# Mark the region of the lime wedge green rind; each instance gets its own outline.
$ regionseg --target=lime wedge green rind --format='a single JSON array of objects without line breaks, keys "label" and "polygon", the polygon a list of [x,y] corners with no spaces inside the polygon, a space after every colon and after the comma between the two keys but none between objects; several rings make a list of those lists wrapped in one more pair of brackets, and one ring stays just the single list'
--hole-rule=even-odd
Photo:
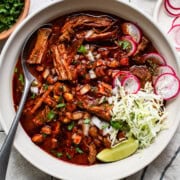
[{"label": "lime wedge green rind", "polygon": [[138,140],[136,140],[132,138],[129,139],[119,144],[114,147],[109,149],[105,149],[98,153],[96,157],[97,157],[97,159],[103,162],[112,162],[120,160],[125,158],[136,152],[136,149],[137,151],[139,145]]}]

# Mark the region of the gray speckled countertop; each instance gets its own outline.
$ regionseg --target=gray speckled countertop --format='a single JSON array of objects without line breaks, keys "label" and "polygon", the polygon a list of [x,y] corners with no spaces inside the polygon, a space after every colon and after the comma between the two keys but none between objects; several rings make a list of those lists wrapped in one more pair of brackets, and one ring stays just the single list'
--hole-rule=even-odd
[{"label": "gray speckled countertop", "polygon": [[[179,127],[174,137],[168,146],[157,159],[153,161],[150,165],[145,168],[137,173],[125,179],[128,180],[179,180],[180,178],[180,153],[179,155],[180,147],[180,127]],[[37,169],[28,162],[13,148],[10,159],[6,180],[52,180],[56,178],[54,178]],[[134,6],[136,6],[146,13],[147,13],[152,16],[153,12],[155,6],[157,1],[155,0],[125,0],[123,1],[127,1]],[[31,5],[29,13],[30,14],[35,11],[46,6],[47,6],[54,1],[58,1],[56,0],[31,0]],[[1,126],[0,124],[0,145],[1,145],[5,137],[5,135]],[[2,47],[5,41],[0,41],[0,51]]]}]

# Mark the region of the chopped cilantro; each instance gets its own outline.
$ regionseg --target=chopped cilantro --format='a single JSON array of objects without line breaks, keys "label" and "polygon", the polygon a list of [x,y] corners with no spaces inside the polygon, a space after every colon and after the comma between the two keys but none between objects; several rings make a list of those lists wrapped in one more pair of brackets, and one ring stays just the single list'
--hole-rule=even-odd
[{"label": "chopped cilantro", "polygon": [[110,124],[103,124],[102,129],[106,129],[109,125]]},{"label": "chopped cilantro", "polygon": [[43,84],[43,89],[46,90],[48,89],[48,84]]},{"label": "chopped cilantro", "polygon": [[62,152],[57,152],[56,155],[59,159],[63,154]]},{"label": "chopped cilantro", "polygon": [[78,48],[77,52],[82,54],[86,54],[88,52],[86,48],[84,48],[86,47],[82,45]]},{"label": "chopped cilantro", "polygon": [[70,154],[68,153],[66,153],[67,158],[70,159],[72,158]]},{"label": "chopped cilantro", "polygon": [[131,46],[130,42],[126,40],[121,40],[123,41],[118,41],[118,45],[124,50],[128,50],[132,47]]},{"label": "chopped cilantro", "polygon": [[58,152],[54,150],[52,150],[51,153],[55,155],[55,156],[59,158],[63,156],[63,153],[62,152]]},{"label": "chopped cilantro", "polygon": [[110,125],[115,129],[124,131],[128,131],[129,129],[128,124],[124,121],[110,121]]},{"label": "chopped cilantro", "polygon": [[37,94],[33,93],[32,92],[31,99],[35,99],[36,95]]},{"label": "chopped cilantro", "polygon": [[56,115],[54,111],[52,110],[48,112],[47,117],[50,122],[53,118],[55,118]]},{"label": "chopped cilantro", "polygon": [[23,86],[24,84],[25,83],[23,74],[20,73],[19,76],[18,80],[20,81]]},{"label": "chopped cilantro", "polygon": [[73,120],[67,127],[67,128],[70,132],[73,128],[75,124]]},{"label": "chopped cilantro", "polygon": [[84,124],[89,124],[91,120],[88,118],[87,117],[84,121]]},{"label": "chopped cilantro", "polygon": [[78,147],[75,148],[77,149],[75,149],[77,153],[82,154],[85,152],[81,151],[83,150]]},{"label": "chopped cilantro", "polygon": [[66,106],[66,104],[62,103],[60,103],[56,105],[56,108],[62,108]]},{"label": "chopped cilantro", "polygon": [[2,32],[8,29],[14,24],[16,23],[16,21],[21,13],[22,10],[24,6],[24,1],[20,0],[1,0],[0,5],[0,32]]}]

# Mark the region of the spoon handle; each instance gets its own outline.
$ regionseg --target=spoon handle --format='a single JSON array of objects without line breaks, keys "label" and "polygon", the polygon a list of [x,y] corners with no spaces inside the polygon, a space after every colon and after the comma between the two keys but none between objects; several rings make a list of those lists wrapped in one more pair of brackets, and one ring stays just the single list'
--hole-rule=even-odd
[{"label": "spoon handle", "polygon": [[25,86],[19,106],[19,107],[15,116],[12,124],[9,131],[3,144],[0,151],[0,178],[1,180],[5,180],[7,168],[10,154],[11,150],[11,149],[16,132],[18,125],[19,120],[21,116],[24,105],[27,98],[28,93],[32,82],[26,80],[25,82]]}]

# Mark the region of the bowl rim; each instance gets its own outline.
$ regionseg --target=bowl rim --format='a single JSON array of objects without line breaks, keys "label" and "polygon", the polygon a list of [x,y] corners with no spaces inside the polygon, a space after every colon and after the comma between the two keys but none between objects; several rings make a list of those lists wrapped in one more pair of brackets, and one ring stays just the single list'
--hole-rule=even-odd
[{"label": "bowl rim", "polygon": [[27,15],[29,11],[30,5],[30,0],[24,0],[25,2],[23,10],[17,20],[16,23],[7,30],[2,31],[0,34],[0,40],[6,39],[14,30],[25,18]]},{"label": "bowl rim", "polygon": [[[142,16],[147,20],[149,21],[151,25],[153,25],[158,32],[161,33],[161,34],[165,41],[168,46],[168,47],[173,54],[173,55],[177,60],[177,56],[171,44],[169,44],[167,39],[165,35],[155,23],[156,22],[153,22],[151,17],[146,14],[145,14],[138,9],[138,8],[130,6],[131,5],[126,2],[125,2],[114,0],[109,0],[109,2],[112,1],[120,3],[125,6],[129,6],[127,7],[136,11],[136,13],[137,13]],[[169,142],[173,136],[178,126],[179,122],[179,119],[177,123],[176,121],[176,125],[173,129],[169,137],[168,136],[165,143],[163,143],[163,148],[157,150],[156,155],[152,158],[143,162],[144,163],[136,167],[127,174],[123,176],[119,175],[120,177],[117,178],[123,178],[135,173],[136,172],[143,168],[150,163],[162,152]],[[6,52],[6,48],[11,45],[10,44],[18,33],[28,22],[30,20],[37,15],[42,12],[46,11],[49,7],[48,5],[47,7],[43,8],[38,11],[33,13],[16,29],[6,43],[2,51],[0,58],[4,56]],[[14,143],[15,147],[23,156],[24,157],[35,166],[45,172],[55,177],[60,178],[66,178],[67,180],[67,176],[62,175],[62,177],[59,176],[53,172],[49,172],[48,169],[48,167],[43,167],[39,164],[35,164],[34,160],[31,156],[27,156],[26,153],[23,148],[18,145],[20,144],[16,142],[16,138]],[[2,126],[6,133],[8,132],[7,124],[2,120],[1,113],[0,114],[0,119]],[[96,165],[92,166],[83,168],[87,171],[90,173],[95,171],[91,171],[93,167],[96,167]],[[68,0],[59,0],[61,1],[56,2],[52,2],[52,3],[50,6],[50,7],[55,6],[55,5]],[[2,60],[0,63],[0,69],[2,65]],[[37,147],[33,147],[36,149],[38,148],[39,151],[39,148]],[[75,166],[71,164],[72,168],[73,167]],[[18,127],[21,129],[22,131],[22,127]],[[102,166],[99,167],[102,168]],[[106,176],[105,180],[107,178]],[[102,1],[104,0],[100,0]]]}]

